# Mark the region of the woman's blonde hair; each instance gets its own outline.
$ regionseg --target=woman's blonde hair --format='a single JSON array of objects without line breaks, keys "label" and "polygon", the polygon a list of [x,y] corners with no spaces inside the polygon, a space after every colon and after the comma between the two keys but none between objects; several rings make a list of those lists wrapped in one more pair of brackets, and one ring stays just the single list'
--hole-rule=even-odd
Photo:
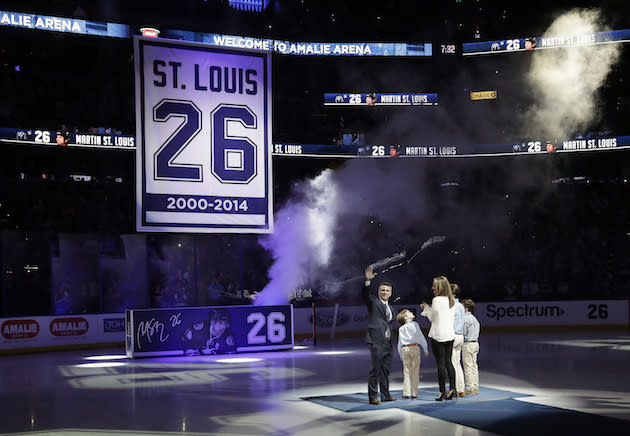
[{"label": "woman's blonde hair", "polygon": [[448,280],[445,276],[440,276],[433,279],[433,282],[436,286],[436,296],[445,296],[449,298],[449,307],[453,307],[455,303],[453,293],[452,293],[450,284]]}]

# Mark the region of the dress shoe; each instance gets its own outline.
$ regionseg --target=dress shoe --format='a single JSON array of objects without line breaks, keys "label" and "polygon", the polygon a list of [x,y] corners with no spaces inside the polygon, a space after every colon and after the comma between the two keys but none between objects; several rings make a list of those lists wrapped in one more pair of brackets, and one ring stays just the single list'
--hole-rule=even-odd
[{"label": "dress shoe", "polygon": [[434,400],[437,401],[442,401],[446,398],[446,394],[443,392],[441,392],[439,396]]},{"label": "dress shoe", "polygon": [[405,400],[409,400],[413,397],[407,396],[403,396],[402,399]]},{"label": "dress shoe", "polygon": [[373,405],[380,405],[380,401],[377,399],[372,398],[372,399],[369,400],[369,403]]},{"label": "dress shoe", "polygon": [[382,397],[381,402],[386,402],[395,401],[398,399],[391,397],[387,397],[389,398],[383,398]]},{"label": "dress shoe", "polygon": [[450,390],[446,396],[445,399],[447,400],[451,400],[456,396],[456,392],[454,390]]},{"label": "dress shoe", "polygon": [[466,392],[460,392],[456,395],[459,397],[466,397]]},{"label": "dress shoe", "polygon": [[411,396],[412,401],[413,400],[416,400],[417,398],[417,396]]}]

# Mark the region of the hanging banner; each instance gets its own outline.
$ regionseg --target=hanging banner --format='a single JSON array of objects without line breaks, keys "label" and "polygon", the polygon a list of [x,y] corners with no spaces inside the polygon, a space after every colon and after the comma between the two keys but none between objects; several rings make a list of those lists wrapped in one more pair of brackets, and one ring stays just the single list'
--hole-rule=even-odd
[{"label": "hanging banner", "polygon": [[136,155],[137,231],[213,233],[270,233],[273,229],[272,211],[271,124],[271,82],[269,53],[217,48],[201,44],[150,38],[135,37],[134,42],[136,89],[137,151]]}]

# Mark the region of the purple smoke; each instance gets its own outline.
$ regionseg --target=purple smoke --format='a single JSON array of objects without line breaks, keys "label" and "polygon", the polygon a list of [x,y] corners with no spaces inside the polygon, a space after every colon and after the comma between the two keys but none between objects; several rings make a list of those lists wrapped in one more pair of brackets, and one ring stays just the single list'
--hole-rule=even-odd
[{"label": "purple smoke", "polygon": [[[396,159],[355,159],[336,170],[326,170],[313,179],[304,181],[296,186],[292,197],[276,215],[274,233],[260,240],[260,244],[271,253],[275,261],[268,273],[269,283],[258,295],[255,301],[256,305],[286,304],[290,293],[302,285],[315,282],[332,282],[361,272],[365,266],[360,263],[366,251],[379,241],[365,241],[365,229],[361,229],[360,223],[371,217],[382,222],[393,222],[399,229],[404,229],[420,217],[424,208],[423,194],[417,189],[419,173],[410,160]],[[399,197],[397,193],[404,193],[404,198]],[[374,235],[376,240],[383,235]]]}]

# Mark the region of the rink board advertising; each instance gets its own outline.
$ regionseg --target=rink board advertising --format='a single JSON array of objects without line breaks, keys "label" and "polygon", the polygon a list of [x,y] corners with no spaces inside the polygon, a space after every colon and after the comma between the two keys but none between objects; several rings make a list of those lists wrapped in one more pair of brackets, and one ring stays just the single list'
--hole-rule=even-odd
[{"label": "rink board advertising", "polygon": [[187,355],[195,354],[210,355],[289,349],[293,348],[293,309],[291,305],[280,305],[276,306],[233,306],[129,310],[125,312],[126,353],[129,358],[146,356]]},{"label": "rink board advertising", "polygon": [[134,41],[136,76],[136,126],[137,148],[136,157],[137,231],[215,233],[270,233],[273,229],[271,175],[271,78],[269,53],[222,49],[201,44],[136,37]]},{"label": "rink board advertising", "polygon": [[103,314],[77,314],[0,318],[0,352],[8,350],[40,350],[70,348],[90,344],[101,344],[122,343],[125,335],[125,321],[122,313],[107,313]]}]

